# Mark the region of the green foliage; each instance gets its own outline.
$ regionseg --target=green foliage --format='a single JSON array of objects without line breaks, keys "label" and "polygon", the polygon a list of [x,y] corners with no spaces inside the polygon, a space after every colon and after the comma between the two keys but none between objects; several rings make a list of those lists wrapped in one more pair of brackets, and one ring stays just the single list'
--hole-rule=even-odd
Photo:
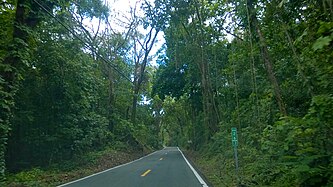
[{"label": "green foliage", "polygon": [[107,19],[109,15],[109,10],[107,6],[102,3],[104,2],[99,0],[95,1],[79,0],[80,1],[76,2],[78,6],[76,8],[77,13],[82,16],[85,16],[91,19],[95,17],[98,18],[100,18]]},{"label": "green foliage", "polygon": [[182,95],[183,95],[185,87],[185,78],[186,66],[182,67],[176,68],[171,65],[166,66],[164,65],[160,65],[156,73],[157,80],[155,80],[152,90],[152,95],[158,95],[163,101],[166,95],[178,98]]},{"label": "green foliage", "polygon": [[7,180],[8,180],[15,184],[15,183],[20,184],[26,186],[42,186],[44,185],[40,183],[42,182],[36,181],[36,179],[37,177],[42,175],[44,172],[44,171],[38,168],[33,168],[33,169],[28,171],[24,171],[12,176],[9,176]]},{"label": "green foliage", "polygon": [[[160,134],[169,143],[181,142],[184,147],[200,151],[201,156],[200,163],[209,168],[205,170],[216,186],[242,185],[247,186],[332,186],[332,180],[332,108],[333,73],[332,58],[332,8],[329,1],[251,1],[247,0],[225,1],[193,1],[180,3],[175,1],[165,1],[155,0],[155,6],[160,9],[157,13],[165,23],[166,48],[165,61],[157,71],[153,93],[163,99],[161,122],[163,125]],[[239,177],[234,171],[234,163],[230,137],[230,127],[237,127],[239,140]],[[281,102],[277,98],[277,87],[286,109],[285,114],[281,109]],[[217,116],[217,130],[211,130],[212,119]],[[184,70],[183,77],[179,77],[179,68]],[[227,40],[226,33],[233,34]],[[273,76],[276,80],[274,85],[271,80]],[[191,140],[191,145],[186,143],[186,139]],[[218,109],[209,110],[212,105]],[[180,125],[182,121],[185,121],[185,125]],[[266,64],[269,60],[271,67]]]},{"label": "green foliage", "polygon": [[[333,84],[332,45],[333,35],[332,8],[328,1],[240,0],[231,1],[219,0],[190,1],[156,0],[154,6],[144,2],[147,18],[143,24],[164,32],[166,41],[165,53],[154,77],[152,67],[145,68],[138,75],[135,87],[125,80],[111,66],[117,67],[129,77],[143,65],[138,62],[134,68],[128,53],[134,41],[128,41],[129,35],[102,33],[82,40],[100,46],[99,53],[111,62],[102,61],[76,37],[55,20],[50,18],[37,6],[16,7],[16,1],[6,1],[0,4],[0,23],[1,27],[0,56],[0,173],[4,173],[5,164],[2,159],[7,145],[6,161],[11,171],[19,171],[25,168],[46,166],[79,156],[90,150],[102,149],[107,145],[112,145],[117,149],[124,149],[131,146],[141,149],[157,149],[160,144],[185,147],[194,150],[199,150],[203,158],[200,162],[211,167],[210,178],[219,185],[272,186],[331,186],[333,182],[332,170],[333,148],[332,135]],[[81,37],[89,35],[79,24],[73,21],[73,14],[78,19],[107,18],[109,13],[102,1],[79,1],[74,4],[70,1],[57,2],[45,1],[56,17],[63,21]],[[239,176],[234,171],[234,163],[230,135],[230,127],[237,127],[239,140]],[[41,173],[43,169],[36,169],[18,174],[18,180],[27,181],[27,185],[41,185],[32,183],[32,178]],[[15,14],[21,8],[25,14]],[[94,160],[92,155],[88,160]]]},{"label": "green foliage", "polygon": [[324,47],[329,45],[332,40],[333,36],[324,36],[326,37],[321,37],[317,39],[315,43],[314,43],[312,48],[316,51],[316,50],[324,48]]},{"label": "green foliage", "polygon": [[[326,95],[321,95],[313,98],[311,106],[307,115],[302,118],[292,118],[290,117],[282,119],[273,126],[264,129],[262,141],[262,148],[264,152],[271,156],[270,162],[272,162],[278,166],[280,166],[270,170],[275,172],[275,178],[268,179],[266,175],[263,175],[261,180],[265,179],[267,184],[273,183],[279,186],[286,184],[297,186],[302,186],[306,185],[315,186],[328,186],[331,184],[330,180],[332,173],[330,168],[331,160],[331,154],[330,147],[332,147],[332,142],[328,139],[332,134],[330,127],[332,124],[332,117],[330,113],[332,106],[332,96]],[[275,141],[282,139],[286,141],[281,142]]]},{"label": "green foliage", "polygon": [[[131,84],[123,78],[112,67],[116,66],[119,71],[123,71],[125,76],[133,69],[128,61],[127,53],[129,46],[128,36],[120,33],[94,33],[94,37],[83,28],[82,23],[85,19],[108,19],[109,15],[108,7],[101,1],[44,1],[40,3],[49,9],[57,19],[49,15],[35,2],[21,0],[17,2],[30,5],[16,6],[16,1],[6,1],[0,4],[1,29],[2,27],[1,38],[0,65],[1,74],[0,81],[1,106],[0,123],[0,174],[4,173],[5,163],[2,158],[6,157],[7,170],[11,172],[17,172],[30,168],[39,167],[44,169],[53,164],[76,158],[87,152],[102,149],[109,145],[113,145],[117,149],[146,146],[151,149],[159,146],[158,139],[153,134],[157,131],[151,121],[155,121],[147,107],[140,110],[140,121],[136,124],[129,123],[128,112],[131,102]],[[29,182],[37,171],[31,171],[18,175],[19,182],[26,180],[28,185],[44,185],[42,184],[33,184]],[[100,54],[96,54],[86,45],[98,45],[101,49],[95,51]],[[24,13],[21,18],[15,11],[20,11]],[[113,59],[110,63],[106,59]],[[147,83],[147,90],[151,86]],[[101,54],[104,60],[99,59]],[[91,46],[95,50],[97,46]]]},{"label": "green foliage", "polygon": [[317,32],[318,35],[321,35],[315,42],[312,47],[312,49],[316,51],[317,50],[323,49],[324,47],[329,46],[331,41],[332,41],[333,37],[333,22],[322,22]]},{"label": "green foliage", "polygon": [[122,148],[113,145],[105,147],[103,150],[98,151],[86,152],[81,155],[77,155],[73,159],[50,165],[48,168],[42,168],[44,169],[38,167],[27,170],[22,171],[15,174],[8,174],[4,186],[56,186],[90,175],[113,167],[127,162],[136,159],[142,155],[142,152],[136,152],[131,149],[130,150],[127,144],[126,147]]},{"label": "green foliage", "polygon": [[[34,64],[34,68],[25,71],[30,73],[28,78],[23,81],[20,91],[17,95],[17,110],[14,111],[14,117],[12,121],[13,127],[13,134],[9,149],[9,158],[13,157],[8,167],[23,167],[21,166],[14,166],[10,164],[19,161],[23,163],[28,163],[41,165],[61,159],[73,156],[74,152],[78,153],[83,152],[92,147],[97,148],[104,145],[107,140],[106,134],[108,123],[104,109],[98,108],[98,103],[106,102],[102,97],[105,91],[106,83],[102,78],[101,74],[96,73],[97,68],[84,54],[71,51],[63,51],[63,45],[69,45],[65,42],[58,41],[56,45],[42,45],[36,50],[39,55]],[[12,156],[12,154],[17,154],[15,150],[23,145],[25,147],[19,155],[24,155],[34,149],[42,149],[39,154],[33,153],[31,158],[16,156]],[[73,45],[72,50],[76,50]]]}]

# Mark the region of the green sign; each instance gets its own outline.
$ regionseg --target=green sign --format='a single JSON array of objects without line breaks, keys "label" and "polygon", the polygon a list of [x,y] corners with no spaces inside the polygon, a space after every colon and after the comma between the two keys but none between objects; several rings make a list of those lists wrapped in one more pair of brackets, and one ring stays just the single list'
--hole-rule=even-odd
[{"label": "green sign", "polygon": [[237,147],[238,145],[237,129],[238,128],[232,127],[231,129],[232,141],[232,143],[233,147]]}]

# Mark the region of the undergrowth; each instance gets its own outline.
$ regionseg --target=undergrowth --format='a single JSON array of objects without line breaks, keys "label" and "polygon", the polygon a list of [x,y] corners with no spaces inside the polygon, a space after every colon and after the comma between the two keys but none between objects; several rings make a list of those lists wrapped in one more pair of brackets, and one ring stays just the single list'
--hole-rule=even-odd
[{"label": "undergrowth", "polygon": [[133,160],[142,156],[146,153],[141,151],[135,150],[128,150],[117,147],[112,146],[105,149],[101,151],[96,151],[87,153],[76,157],[71,160],[69,160],[53,164],[46,168],[38,168],[38,167],[16,173],[7,173],[6,176],[5,186],[12,187],[27,187],[31,186],[38,187],[51,186],[55,186],[69,182],[82,177],[87,176],[92,174]]}]

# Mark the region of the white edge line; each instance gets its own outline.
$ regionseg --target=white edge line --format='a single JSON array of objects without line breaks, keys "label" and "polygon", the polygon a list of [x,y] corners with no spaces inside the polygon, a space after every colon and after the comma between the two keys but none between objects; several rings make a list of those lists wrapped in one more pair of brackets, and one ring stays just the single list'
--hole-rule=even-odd
[{"label": "white edge line", "polygon": [[70,184],[77,183],[75,182],[81,181],[94,176],[110,171],[116,169],[130,164],[135,162],[152,155],[160,151],[159,149],[158,151],[156,151],[140,158],[124,164],[119,165],[114,167],[100,172],[84,177],[70,182],[57,186],[58,187],[62,187],[66,186]]},{"label": "white edge line", "polygon": [[203,187],[208,187],[208,185],[206,183],[201,177],[198,173],[192,166],[186,158],[182,152],[179,148],[179,147],[176,148],[179,150],[183,157],[186,162],[192,171],[199,181]]}]

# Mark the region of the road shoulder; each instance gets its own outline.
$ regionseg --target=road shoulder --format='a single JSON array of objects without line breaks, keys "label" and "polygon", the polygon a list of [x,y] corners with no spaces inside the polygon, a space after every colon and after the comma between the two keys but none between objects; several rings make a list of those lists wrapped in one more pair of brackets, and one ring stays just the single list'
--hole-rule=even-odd
[{"label": "road shoulder", "polygon": [[196,165],[193,161],[193,159],[190,155],[185,149],[184,152],[178,147],[179,150],[187,163],[199,181],[203,186],[204,187],[213,187],[211,183],[209,182],[205,176]]}]

